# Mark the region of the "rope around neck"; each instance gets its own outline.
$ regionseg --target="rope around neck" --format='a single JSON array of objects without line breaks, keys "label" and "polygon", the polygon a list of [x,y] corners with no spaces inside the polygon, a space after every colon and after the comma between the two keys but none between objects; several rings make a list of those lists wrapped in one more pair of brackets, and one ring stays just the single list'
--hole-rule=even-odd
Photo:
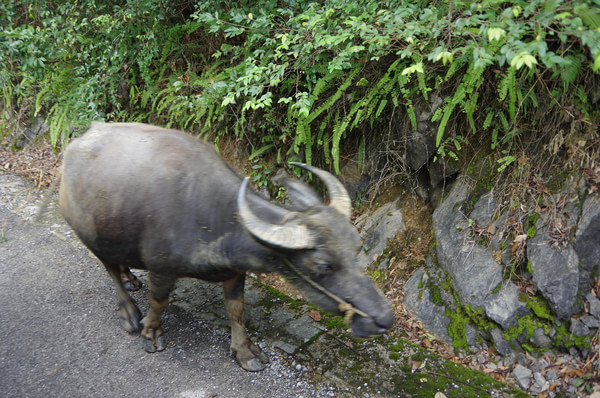
[{"label": "rope around neck", "polygon": [[338,296],[328,290],[314,281],[304,274],[287,259],[283,258],[284,262],[300,277],[308,283],[313,287],[329,297],[338,303],[338,308],[344,315],[344,319],[346,323],[351,324],[351,321],[354,314],[367,318],[370,318],[366,313],[358,309],[348,302],[342,299]]}]

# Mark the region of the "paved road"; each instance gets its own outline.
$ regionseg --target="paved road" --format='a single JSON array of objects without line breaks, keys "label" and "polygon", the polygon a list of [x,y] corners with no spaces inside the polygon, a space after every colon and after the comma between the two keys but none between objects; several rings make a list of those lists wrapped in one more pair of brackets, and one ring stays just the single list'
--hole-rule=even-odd
[{"label": "paved road", "polygon": [[[75,238],[53,206],[48,210],[41,223],[30,222],[39,202],[37,190],[31,188],[31,183],[0,171],[0,397],[164,397],[187,398],[320,397],[377,397],[434,396],[437,392],[452,396],[511,396],[514,391],[482,374],[463,370],[457,373],[457,366],[412,345],[399,342],[391,353],[390,347],[397,339],[385,335],[378,340],[388,341],[382,345],[374,339],[353,339],[340,328],[324,331],[325,326],[307,317],[310,307],[286,304],[276,295],[250,282],[246,289],[246,322],[250,337],[270,355],[271,363],[264,372],[249,373],[241,369],[229,355],[229,322],[225,313],[220,285],[188,279],[179,280],[163,317],[167,350],[149,355],[143,350],[138,336],[128,334],[120,328],[112,283],[102,265]],[[147,310],[147,291],[145,287],[133,295],[143,313]],[[414,366],[415,354],[428,367],[407,373],[406,366]],[[138,271],[137,276],[144,282],[147,274]],[[316,385],[310,382],[316,379],[322,384]]]},{"label": "paved road", "polygon": [[[221,304],[220,288],[194,281],[179,288],[175,295],[175,304],[168,306],[164,324],[169,346],[165,351],[153,354],[144,353],[138,336],[128,334],[119,327],[112,282],[99,262],[65,233],[65,227],[58,220],[56,225],[34,224],[14,212],[30,214],[35,207],[30,204],[15,205],[15,197],[28,194],[24,182],[11,175],[0,173],[0,212],[0,397],[180,397],[184,398],[225,397],[305,397],[334,395],[328,388],[317,388],[309,382],[310,372],[298,370],[291,360],[270,348],[271,365],[264,372],[252,373],[243,371],[229,355],[229,330],[215,325],[228,323],[219,315],[211,315],[192,307]],[[141,289],[135,297],[144,313],[146,304],[146,289]],[[194,290],[194,300],[187,298],[189,290]],[[196,297],[204,291],[205,297]]]}]

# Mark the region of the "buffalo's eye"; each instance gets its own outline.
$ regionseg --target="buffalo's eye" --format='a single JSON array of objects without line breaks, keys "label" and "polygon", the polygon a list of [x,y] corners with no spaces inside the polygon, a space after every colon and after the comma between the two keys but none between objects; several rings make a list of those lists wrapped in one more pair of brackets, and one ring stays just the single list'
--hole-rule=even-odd
[{"label": "buffalo's eye", "polygon": [[322,274],[328,274],[334,271],[334,268],[331,263],[322,261],[324,262],[316,261],[315,266],[317,273]]}]

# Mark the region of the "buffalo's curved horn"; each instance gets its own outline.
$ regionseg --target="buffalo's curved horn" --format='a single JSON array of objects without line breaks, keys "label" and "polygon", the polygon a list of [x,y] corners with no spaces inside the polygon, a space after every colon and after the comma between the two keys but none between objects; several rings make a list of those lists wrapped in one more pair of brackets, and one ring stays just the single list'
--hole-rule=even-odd
[{"label": "buffalo's curved horn", "polygon": [[290,162],[290,164],[300,167],[311,172],[319,177],[325,185],[330,199],[330,204],[335,210],[349,219],[352,217],[352,209],[351,200],[344,186],[335,176],[324,170],[303,163],[295,162]]},{"label": "buffalo's curved horn", "polygon": [[273,224],[263,221],[252,212],[246,198],[246,192],[249,179],[247,176],[243,181],[238,193],[237,201],[239,214],[242,224],[250,234],[259,240],[269,245],[281,248],[296,250],[307,249],[312,248],[316,245],[314,237],[306,226],[296,222],[290,221],[283,224]]}]

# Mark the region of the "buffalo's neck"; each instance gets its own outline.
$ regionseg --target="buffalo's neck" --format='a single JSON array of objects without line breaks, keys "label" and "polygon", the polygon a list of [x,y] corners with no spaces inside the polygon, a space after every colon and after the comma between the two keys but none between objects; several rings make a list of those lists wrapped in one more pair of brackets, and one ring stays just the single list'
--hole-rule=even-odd
[{"label": "buffalo's neck", "polygon": [[208,271],[217,272],[224,272],[231,271],[244,273],[245,272],[272,272],[277,268],[277,264],[281,261],[274,251],[260,244],[250,237],[245,231],[239,230],[228,232],[210,242],[199,242],[190,254],[190,273],[203,273]]}]

